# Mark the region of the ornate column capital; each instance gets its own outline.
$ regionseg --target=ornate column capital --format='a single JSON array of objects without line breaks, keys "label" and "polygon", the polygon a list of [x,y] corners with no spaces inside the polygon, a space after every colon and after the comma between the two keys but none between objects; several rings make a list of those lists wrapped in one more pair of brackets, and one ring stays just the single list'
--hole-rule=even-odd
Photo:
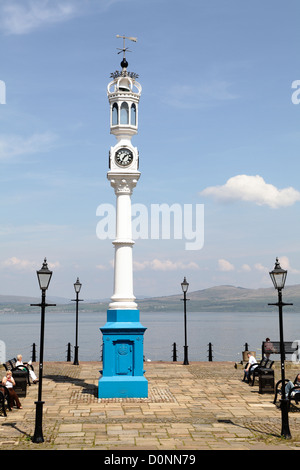
[{"label": "ornate column capital", "polygon": [[140,176],[139,172],[135,173],[128,174],[124,173],[108,173],[108,175],[107,176],[111,184],[111,185],[114,189],[116,195],[124,194],[131,195],[135,187]]}]

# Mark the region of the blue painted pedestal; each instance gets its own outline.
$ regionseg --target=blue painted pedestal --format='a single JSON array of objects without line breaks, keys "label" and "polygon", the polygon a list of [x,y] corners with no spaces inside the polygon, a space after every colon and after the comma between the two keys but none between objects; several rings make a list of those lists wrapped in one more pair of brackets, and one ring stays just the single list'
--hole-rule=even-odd
[{"label": "blue painted pedestal", "polygon": [[142,326],[139,320],[139,310],[107,310],[107,323],[100,329],[103,335],[103,371],[98,383],[98,398],[122,398],[130,397],[141,398],[148,397],[148,380],[144,377],[143,360],[143,338],[146,328]]}]

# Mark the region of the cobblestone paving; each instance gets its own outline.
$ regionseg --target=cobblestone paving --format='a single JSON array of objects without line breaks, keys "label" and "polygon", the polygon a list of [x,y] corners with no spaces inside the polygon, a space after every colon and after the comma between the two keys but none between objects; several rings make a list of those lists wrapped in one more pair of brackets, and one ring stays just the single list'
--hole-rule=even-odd
[{"label": "cobblestone paving", "polygon": [[[37,385],[29,386],[26,398],[21,399],[23,409],[8,412],[6,417],[0,414],[0,449],[47,449],[63,450],[67,449],[132,450],[204,450],[293,449],[300,450],[300,417],[299,408],[291,409],[289,417],[292,440],[285,440],[280,437],[281,421],[281,412],[273,403],[273,394],[259,394],[257,384],[253,388],[242,382],[242,368],[235,368],[233,363],[223,362],[192,363],[188,366],[184,366],[180,363],[145,363],[146,374],[149,384],[149,393],[148,398],[97,399],[97,388],[101,363],[89,362],[75,366],[70,363],[46,363],[44,367],[43,388],[43,430],[45,443],[35,444],[30,441],[34,431],[35,415],[35,402],[37,398]],[[292,379],[296,374],[296,369],[289,372]]]}]

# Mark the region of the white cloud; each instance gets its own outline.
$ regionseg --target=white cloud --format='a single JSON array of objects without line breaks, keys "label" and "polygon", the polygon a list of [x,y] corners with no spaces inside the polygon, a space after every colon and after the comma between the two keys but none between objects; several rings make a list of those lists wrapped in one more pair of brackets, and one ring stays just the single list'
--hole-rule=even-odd
[{"label": "white cloud", "polygon": [[28,260],[20,259],[16,257],[12,257],[8,259],[7,259],[2,262],[2,266],[4,267],[20,269],[29,269],[31,270],[36,269],[36,263]]},{"label": "white cloud", "polygon": [[283,256],[279,258],[279,260],[281,267],[291,273],[295,274],[299,274],[300,272],[300,270],[296,269],[292,267],[291,268],[290,262],[288,258],[289,257]]},{"label": "white cloud", "polygon": [[173,271],[179,269],[199,269],[199,266],[194,262],[185,263],[179,262],[173,262],[169,260],[163,260],[155,259],[151,261],[140,262],[134,261],[133,264],[134,270],[139,271],[143,270],[148,268],[149,269],[156,271]]},{"label": "white cloud", "polygon": [[133,261],[133,269],[136,271],[141,271],[149,267],[149,262],[143,262]]},{"label": "white cloud", "polygon": [[[35,270],[39,268],[38,264],[34,261],[32,261],[24,259],[20,259],[16,257],[12,257],[5,260],[1,263],[3,267],[7,267],[10,268]],[[51,269],[57,268],[61,267],[59,262],[50,263],[48,261],[48,267]]]},{"label": "white cloud", "polygon": [[100,264],[96,265],[96,268],[100,270],[103,270],[104,271],[108,269],[108,267],[104,265]]},{"label": "white cloud", "polygon": [[[39,269],[42,266],[38,265],[36,261],[32,261],[25,259],[20,259],[16,257],[13,256],[5,260],[1,263],[1,266],[5,268],[11,268],[21,270],[29,270],[31,271]],[[57,268],[61,267],[59,262],[50,263],[48,261],[48,267],[51,269]]]},{"label": "white cloud", "polygon": [[[142,271],[148,269],[155,271],[174,271],[178,269],[189,269],[196,270],[200,267],[194,262],[182,263],[184,262],[174,262],[170,260],[164,260],[154,259],[151,261],[145,261],[141,262],[137,261],[133,261],[133,267],[134,271]],[[109,268],[104,265],[100,264],[95,267],[100,270],[105,270]],[[109,261],[109,266],[113,268],[114,266],[114,260]]]},{"label": "white cloud", "polygon": [[17,35],[26,34],[46,25],[68,20],[77,14],[78,6],[79,5],[78,1],[60,0],[24,0],[20,1],[12,0],[2,0],[0,4],[0,28],[7,34],[15,34]]},{"label": "white cloud", "polygon": [[242,201],[253,202],[258,205],[266,205],[274,209],[289,206],[300,200],[300,192],[291,187],[280,189],[277,188],[271,184],[266,183],[262,177],[258,175],[254,176],[244,175],[238,175],[231,178],[222,186],[212,186],[201,191],[200,195],[205,196],[212,197],[218,201],[224,202],[237,201]]},{"label": "white cloud", "polygon": [[[292,267],[289,260],[287,256],[282,256],[278,258],[280,259],[279,260],[281,267],[291,273],[295,274],[299,274],[300,272],[300,270],[296,269]],[[268,273],[272,270],[274,266],[271,266],[267,267],[263,265],[260,263],[256,263],[254,266],[255,269],[259,271],[264,273]]]},{"label": "white cloud", "polygon": [[233,265],[228,261],[224,259],[219,259],[218,262],[219,270],[222,271],[233,271],[235,269]]},{"label": "white cloud", "polygon": [[37,153],[47,151],[51,149],[57,137],[56,135],[50,132],[46,132],[41,134],[34,134],[28,137],[27,138],[15,135],[0,135],[0,160],[7,159],[20,155]]},{"label": "white cloud", "polygon": [[270,270],[270,269],[264,266],[260,263],[256,263],[254,266],[256,270],[264,272],[269,272]]},{"label": "white cloud", "polygon": [[48,261],[47,263],[50,270],[51,269],[56,269],[60,268],[60,263],[58,261],[54,262],[53,263]]},{"label": "white cloud", "polygon": [[231,83],[224,80],[220,80],[212,79],[201,83],[199,82],[195,85],[189,85],[185,84],[181,85],[173,85],[169,91],[166,99],[169,105],[177,108],[188,109],[201,107],[218,103],[218,102],[236,99],[238,97],[230,91]]},{"label": "white cloud", "polygon": [[251,271],[251,267],[247,264],[243,264],[242,267],[242,271],[246,272],[250,272]]}]

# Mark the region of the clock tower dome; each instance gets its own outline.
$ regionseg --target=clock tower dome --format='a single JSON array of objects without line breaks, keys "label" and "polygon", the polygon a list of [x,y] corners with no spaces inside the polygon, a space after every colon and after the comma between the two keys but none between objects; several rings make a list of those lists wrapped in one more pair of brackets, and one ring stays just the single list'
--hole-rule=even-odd
[{"label": "clock tower dome", "polygon": [[132,239],[131,206],[131,196],[140,176],[139,167],[139,154],[137,148],[132,145],[131,140],[138,131],[138,107],[142,89],[137,80],[137,74],[127,71],[128,63],[125,56],[127,49],[124,44],[126,39],[136,42],[136,38],[120,36],[123,40],[123,59],[121,63],[121,71],[117,71],[111,74],[112,81],[108,84],[107,92],[110,108],[110,133],[116,136],[117,143],[109,149],[109,169],[107,177],[116,194],[116,235],[113,244],[115,249],[114,264],[114,290],[107,314],[107,322],[105,326],[100,328],[103,336],[103,367],[102,376],[99,380],[98,393],[98,398],[129,397],[148,397],[148,383],[144,376],[143,363],[143,336],[146,329],[141,324],[139,320],[139,311],[133,291],[133,266],[132,251],[134,243]]},{"label": "clock tower dome", "polygon": [[132,73],[127,71],[128,63],[124,57],[121,63],[122,70],[111,74],[112,80],[107,87],[107,91],[110,108],[110,132],[116,136],[117,142],[110,150],[109,167],[111,171],[126,170],[131,171],[138,171],[138,149],[132,146],[131,139],[138,131],[138,106],[142,90],[141,86],[136,80],[138,74]]}]

